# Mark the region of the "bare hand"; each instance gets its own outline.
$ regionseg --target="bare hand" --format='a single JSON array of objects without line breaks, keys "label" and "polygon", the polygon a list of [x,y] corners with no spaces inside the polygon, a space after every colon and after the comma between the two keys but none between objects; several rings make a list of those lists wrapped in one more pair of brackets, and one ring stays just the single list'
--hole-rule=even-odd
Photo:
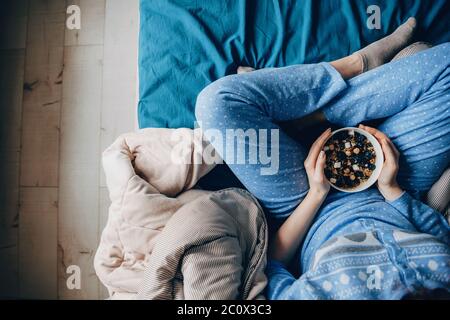
[{"label": "bare hand", "polygon": [[328,193],[330,189],[330,185],[325,176],[324,171],[326,160],[325,152],[321,150],[325,143],[331,136],[331,129],[329,128],[319,136],[317,140],[314,142],[304,163],[305,168],[308,178],[310,188],[309,192],[318,197],[325,198]]},{"label": "bare hand", "polygon": [[399,168],[399,159],[400,153],[392,142],[387,135],[380,131],[374,128],[362,125],[358,126],[373,135],[377,139],[381,146],[383,151],[384,157],[384,162],[383,167],[377,182],[377,186],[381,194],[388,200],[393,200],[400,196],[403,191],[399,186],[396,179]]}]

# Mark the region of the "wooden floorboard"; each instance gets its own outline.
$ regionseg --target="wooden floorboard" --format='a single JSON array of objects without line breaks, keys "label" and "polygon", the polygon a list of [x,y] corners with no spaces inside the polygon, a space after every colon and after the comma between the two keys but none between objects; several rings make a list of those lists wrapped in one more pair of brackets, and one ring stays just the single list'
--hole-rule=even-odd
[{"label": "wooden floorboard", "polygon": [[[108,0],[106,4],[104,52],[103,85],[103,94],[101,114],[101,149],[104,150],[121,134],[127,132],[134,131],[136,112],[136,81],[137,59],[138,25],[138,1],[134,0],[125,2],[121,0]],[[101,180],[101,186],[106,186],[103,173],[102,171]]]},{"label": "wooden floorboard", "polygon": [[20,146],[22,107],[22,94],[28,13],[28,0],[18,0],[16,1],[3,1],[0,5],[0,135],[0,261],[0,298],[8,298],[17,297],[19,292],[19,266],[18,251],[19,237],[18,233],[19,217],[19,185],[20,163]]},{"label": "wooden floorboard", "polygon": [[21,163],[21,186],[46,187],[56,187],[58,183],[59,139],[60,111],[61,107],[64,49],[65,11],[56,12],[53,8],[51,12],[40,10],[29,18],[26,56],[23,107],[22,150]]},{"label": "wooden floorboard", "polygon": [[[93,258],[106,222],[110,202],[101,167],[101,152],[121,133],[133,131],[136,117],[136,88],[138,17],[138,0],[18,0],[9,2],[0,24],[7,32],[0,33],[0,160],[2,164],[0,170],[0,297],[84,299],[107,298],[107,292],[96,276],[93,267]],[[73,4],[81,6],[81,30],[65,29],[66,7]],[[65,272],[70,265],[80,266],[81,272],[81,290],[67,288],[66,281],[69,275]]]},{"label": "wooden floorboard", "polygon": [[33,1],[30,11],[26,45],[22,125],[22,146],[21,155],[20,186],[19,255],[19,297],[26,299],[38,298],[53,299],[57,298],[57,238],[58,190],[60,113],[61,107],[64,46],[65,8],[54,1],[46,2]]},{"label": "wooden floorboard", "polygon": [[25,187],[20,189],[20,212],[19,239],[19,296],[23,299],[57,299],[57,234],[58,188],[30,187]]},{"label": "wooden floorboard", "polygon": [[[61,137],[59,193],[58,236],[58,245],[60,249],[59,262],[59,297],[64,299],[77,298],[87,298],[94,299],[98,298],[98,281],[93,269],[93,257],[98,244],[99,190],[100,150],[99,144],[100,138],[100,112],[102,85],[102,68],[103,46],[73,46],[65,48],[65,63],[61,123]],[[66,274],[64,268],[73,264],[79,266],[82,271],[82,290],[68,290],[65,285]]]},{"label": "wooden floorboard", "polygon": [[18,293],[18,251],[19,193],[21,115],[22,105],[22,90],[25,54],[23,48],[13,50],[0,50],[0,164],[0,281],[0,297],[16,297]]},{"label": "wooden floorboard", "polygon": [[24,49],[26,45],[28,11],[28,0],[15,0],[13,1],[2,1],[0,4],[0,50],[13,49]]}]

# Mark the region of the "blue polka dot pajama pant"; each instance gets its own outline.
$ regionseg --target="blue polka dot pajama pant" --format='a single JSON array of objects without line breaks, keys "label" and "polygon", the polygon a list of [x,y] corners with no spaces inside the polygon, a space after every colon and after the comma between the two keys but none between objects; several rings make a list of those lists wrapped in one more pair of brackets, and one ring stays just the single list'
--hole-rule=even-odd
[{"label": "blue polka dot pajama pant", "polygon": [[[329,121],[340,126],[355,126],[367,120],[384,119],[378,128],[389,136],[401,153],[399,183],[408,191],[416,193],[428,190],[450,164],[450,43],[445,43],[405,58],[387,64],[346,81],[341,76],[330,64],[324,63],[264,69],[240,75],[231,75],[215,81],[204,89],[197,98],[196,115],[200,125],[204,130],[213,129],[226,134],[227,129],[279,129],[278,122],[301,118],[320,109]],[[220,141],[211,141],[227,164],[249,191],[254,194],[273,217],[287,217],[301,201],[308,191],[308,182],[303,163],[309,150],[280,130],[279,135],[279,167],[277,175],[262,175],[260,169],[266,164],[258,163],[235,164],[227,158],[227,148],[237,148],[236,144]],[[245,148],[249,158],[252,145],[246,138],[238,141]],[[222,142],[224,147],[221,153]]]}]

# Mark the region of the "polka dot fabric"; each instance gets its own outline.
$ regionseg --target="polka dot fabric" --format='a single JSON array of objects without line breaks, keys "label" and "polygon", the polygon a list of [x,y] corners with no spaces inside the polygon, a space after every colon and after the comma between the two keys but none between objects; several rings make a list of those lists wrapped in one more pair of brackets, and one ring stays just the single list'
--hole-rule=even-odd
[{"label": "polka dot fabric", "polygon": [[[377,190],[373,188],[354,194],[332,192],[320,210],[303,243],[299,263],[303,274],[297,279],[281,264],[275,261],[269,263],[269,299],[313,299],[340,298],[347,299],[398,298],[419,288],[450,288],[449,243],[450,228],[444,218],[437,212],[415,199],[435,182],[450,163],[450,44],[446,43],[382,66],[347,81],[328,63],[264,69],[245,74],[228,76],[213,83],[204,89],[197,99],[196,117],[204,130],[217,130],[225,136],[227,129],[279,129],[277,122],[296,119],[321,109],[329,121],[342,126],[355,126],[367,120],[384,119],[378,128],[389,136],[401,153],[399,182],[406,191],[400,198],[392,202],[386,202]],[[279,171],[273,175],[260,175],[261,164],[234,164],[228,156],[231,149],[235,154],[237,147],[245,148],[247,160],[252,157],[251,141],[240,139],[237,145],[221,141],[211,142],[243,184],[258,198],[270,216],[274,218],[285,218],[294,210],[309,190],[303,163],[308,150],[280,130],[279,137]],[[328,240],[360,232],[373,232],[379,248],[364,247],[365,253],[344,257],[333,251],[324,256],[332,260],[315,262],[316,254]],[[425,235],[403,245],[393,235],[397,230]],[[378,289],[377,283],[382,277],[382,288]],[[338,252],[346,252],[340,246]],[[314,263],[319,266],[312,270]]]}]

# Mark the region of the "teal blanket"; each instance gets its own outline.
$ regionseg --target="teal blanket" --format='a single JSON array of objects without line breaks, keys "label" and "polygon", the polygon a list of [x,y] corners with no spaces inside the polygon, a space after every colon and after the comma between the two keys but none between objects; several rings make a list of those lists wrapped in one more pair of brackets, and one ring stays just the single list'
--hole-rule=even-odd
[{"label": "teal blanket", "polygon": [[[415,16],[419,24],[418,40],[425,40],[435,44],[450,41],[450,1],[438,0],[278,0],[141,0],[140,7],[139,84],[139,127],[166,127],[173,128],[194,126],[194,107],[197,94],[209,83],[225,75],[235,73],[238,65],[260,68],[329,61],[345,56],[391,32],[410,16]],[[369,16],[366,9],[371,5],[378,5],[381,10],[381,29],[369,29],[366,24]]]}]

